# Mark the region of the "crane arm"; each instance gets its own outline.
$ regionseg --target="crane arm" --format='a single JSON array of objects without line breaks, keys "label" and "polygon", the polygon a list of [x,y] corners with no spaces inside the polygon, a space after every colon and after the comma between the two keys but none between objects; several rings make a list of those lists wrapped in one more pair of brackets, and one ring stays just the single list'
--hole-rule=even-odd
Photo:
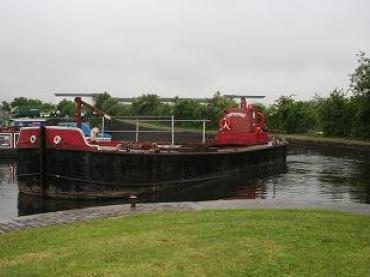
[{"label": "crane arm", "polygon": [[82,114],[82,107],[83,107],[87,110],[98,115],[99,117],[103,117],[106,119],[110,120],[111,118],[108,114],[101,110],[89,104],[81,99],[81,97],[75,97],[75,101],[77,104],[77,127],[81,129],[81,125],[82,119],[81,120]]}]

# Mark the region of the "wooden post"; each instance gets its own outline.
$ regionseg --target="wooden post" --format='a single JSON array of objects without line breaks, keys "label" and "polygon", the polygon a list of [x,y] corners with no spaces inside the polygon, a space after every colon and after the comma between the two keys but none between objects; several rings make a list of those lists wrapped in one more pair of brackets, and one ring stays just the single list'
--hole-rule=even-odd
[{"label": "wooden post", "polygon": [[202,143],[205,144],[206,142],[206,138],[205,134],[206,128],[206,123],[204,119],[202,122],[203,124],[202,128],[203,126],[202,131]]},{"label": "wooden post", "polygon": [[101,131],[102,135],[102,139],[104,142],[104,138],[105,126],[105,119],[103,115],[102,120],[102,127]]},{"label": "wooden post", "polygon": [[82,116],[82,108],[81,97],[76,97],[75,100],[76,104],[77,102],[77,106],[76,123],[78,128],[81,128]]},{"label": "wooden post", "polygon": [[172,115],[171,118],[171,147],[174,147],[175,146],[174,137],[174,126],[175,124],[174,119],[174,115]]},{"label": "wooden post", "polygon": [[139,140],[139,120],[136,120],[136,134],[135,141],[138,142]]},{"label": "wooden post", "polygon": [[44,193],[46,186],[46,130],[45,126],[40,126],[39,133],[39,157],[40,177],[40,186]]}]

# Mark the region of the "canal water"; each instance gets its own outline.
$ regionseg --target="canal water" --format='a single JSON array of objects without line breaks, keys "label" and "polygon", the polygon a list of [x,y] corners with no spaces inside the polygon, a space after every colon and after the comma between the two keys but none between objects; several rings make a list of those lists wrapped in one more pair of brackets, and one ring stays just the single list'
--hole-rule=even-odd
[{"label": "canal water", "polygon": [[[204,200],[227,199],[283,199],[306,200],[337,201],[363,203],[370,204],[370,155],[363,153],[342,151],[294,148],[290,147],[288,154],[286,166],[272,171],[259,173],[251,178],[242,176],[205,183],[191,188],[185,187],[163,195],[156,195],[139,200],[143,202],[199,201]],[[126,199],[119,199],[107,201],[92,200],[88,201],[54,200],[31,197],[18,194],[16,178],[16,164],[14,160],[0,160],[0,219],[50,211],[84,207],[88,206],[127,203]]]}]

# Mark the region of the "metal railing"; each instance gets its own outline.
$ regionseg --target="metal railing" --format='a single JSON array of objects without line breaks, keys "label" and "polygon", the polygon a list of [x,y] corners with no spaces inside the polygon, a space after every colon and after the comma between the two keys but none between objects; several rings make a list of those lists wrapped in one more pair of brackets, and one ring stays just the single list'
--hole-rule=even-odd
[{"label": "metal railing", "polygon": [[[206,142],[206,123],[210,122],[210,120],[193,120],[179,119],[175,119],[173,115],[168,119],[146,119],[136,118],[130,119],[127,117],[125,117],[124,121],[135,122],[135,130],[104,130],[104,118],[102,121],[102,127],[101,134],[108,133],[135,133],[135,141],[138,142],[140,133],[171,133],[171,146],[174,147],[175,145],[175,123],[179,122],[200,123],[202,124],[202,143],[205,144]],[[171,122],[171,130],[140,130],[140,122]],[[119,120],[119,117],[113,119]],[[144,128],[150,128],[149,126]]]}]

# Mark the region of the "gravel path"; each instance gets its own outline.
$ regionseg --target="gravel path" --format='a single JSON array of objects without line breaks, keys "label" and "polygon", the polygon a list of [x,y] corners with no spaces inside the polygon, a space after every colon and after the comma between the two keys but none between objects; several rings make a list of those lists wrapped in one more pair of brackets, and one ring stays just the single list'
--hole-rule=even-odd
[{"label": "gravel path", "polygon": [[370,205],[366,204],[362,204],[341,202],[307,201],[289,200],[278,200],[270,199],[268,200],[225,200],[207,201],[193,202],[161,203],[137,204],[135,208],[131,208],[130,205],[117,205],[93,207],[71,210],[52,212],[27,216],[23,216],[8,220],[0,220],[0,234],[7,233],[16,230],[37,227],[56,225],[61,224],[87,221],[92,219],[116,217],[125,216],[138,213],[178,211],[217,210],[240,209],[314,209],[350,212],[356,214],[363,214],[370,215]]}]

